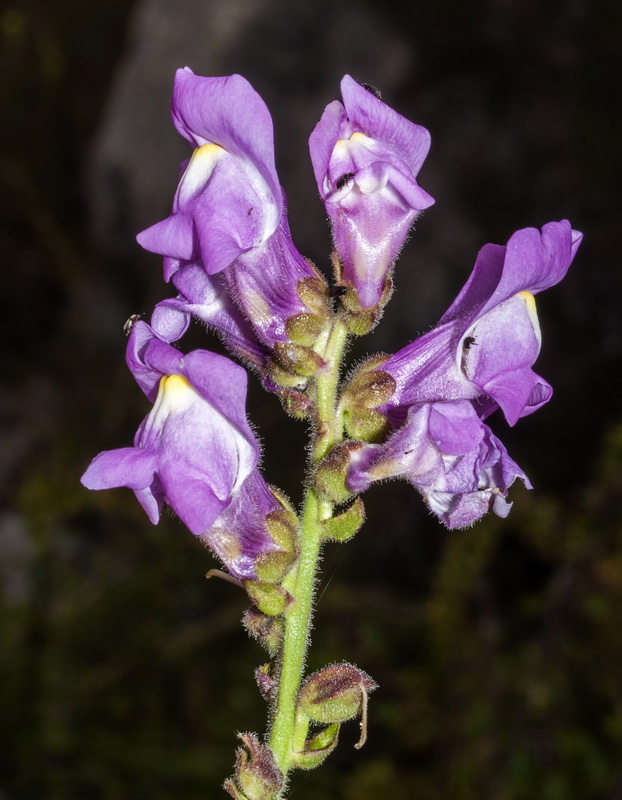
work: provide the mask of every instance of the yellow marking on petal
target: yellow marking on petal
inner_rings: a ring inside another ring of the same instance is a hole
[[[541,343],[541,333],[536,304],[534,295],[527,291],[521,291],[517,295],[522,298],[525,304],[529,318],[532,324],[537,341]]]
[[[192,386],[188,380],[183,376],[175,374],[168,376],[164,376],[161,380],[161,388],[166,392],[168,396],[187,390],[188,388],[192,389]]]
[[[358,131],[356,131],[351,135],[350,140],[357,141],[365,144],[366,143],[372,141],[368,136]]]

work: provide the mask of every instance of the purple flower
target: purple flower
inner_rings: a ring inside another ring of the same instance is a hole
[[[404,419],[410,406],[452,400],[476,399],[480,417],[484,418],[500,406],[509,424],[514,425],[519,418],[531,413],[548,401],[552,393],[551,386],[531,369],[540,351],[541,339],[534,295],[558,283],[565,275],[581,242],[582,234],[572,230],[567,220],[545,224],[541,233],[533,228],[520,229],[510,239],[505,247],[489,244],[483,247],[478,256],[472,274],[454,302],[436,327],[390,357],[380,368],[395,380],[396,387],[393,396],[380,410],[388,415],[395,425]]]
[[[508,455],[504,447],[480,419],[470,401],[450,401],[413,406],[408,411],[406,423],[382,444],[365,444],[351,454],[347,479],[348,487],[355,492],[362,492],[374,481],[397,477],[406,478],[421,492],[432,511],[450,528],[460,528],[469,526],[491,509],[499,516],[506,517],[512,505],[505,500],[507,491],[518,476],[529,489],[530,484],[524,473]]]
[[[147,250],[184,261],[201,261],[209,275],[222,271],[241,254],[264,243],[274,233],[281,217],[283,202],[274,162],[272,121],[266,105],[245,79],[238,75],[208,78],[196,76],[187,67],[176,72],[171,115],[176,129],[196,148],[180,180],[170,216],[139,234],[138,241]]]
[[[127,486],[133,490],[152,523],[158,523],[163,504],[168,503],[193,534],[203,538],[237,578],[253,578],[255,556],[278,549],[264,525],[265,514],[279,507],[258,472],[259,448],[245,415],[247,379],[245,370],[225,357],[199,349],[185,355],[157,337],[145,322],[136,322],[128,342],[127,361],[137,381],[154,406],[137,431],[134,446],[99,453],[82,476],[82,484],[91,490]]]
[[[194,262],[178,263],[172,277],[172,281],[179,294],[176,298],[172,298],[162,301],[156,305],[151,321],[151,325],[159,337],[168,342],[175,342],[186,332],[191,314],[217,331],[230,351],[261,371],[265,365],[269,351],[258,340],[251,325],[232,300],[222,273],[215,275],[207,275],[201,264]]]
[[[343,106],[338,100],[329,104],[310,138],[310,151],[317,184],[332,224],[334,244],[341,263],[341,274],[337,276],[340,283],[355,288],[361,308],[373,308],[380,304],[386,282],[393,264],[418,213],[433,204],[434,199],[418,186],[416,177],[429,150],[430,138],[427,130],[410,122],[387,106],[374,94],[346,74],[341,83]]]
[[[319,273],[295,248],[287,225],[284,195],[278,181],[274,161],[272,121],[267,107],[245,79],[237,75],[221,78],[197,77],[187,68],[177,71],[172,106],[173,120],[178,131],[196,147],[180,180],[170,216],[139,234],[138,241],[146,249],[165,256],[165,277],[168,281],[181,268],[200,263],[208,276],[223,275],[218,287],[226,286],[230,297],[251,325],[257,343],[253,346],[244,332],[245,346],[258,350],[288,340],[286,325],[289,318],[311,312],[300,295],[300,281],[307,279],[324,283]],[[240,337],[240,318],[228,307],[226,321],[221,312],[216,322],[213,318],[207,322],[225,330],[225,336]]]

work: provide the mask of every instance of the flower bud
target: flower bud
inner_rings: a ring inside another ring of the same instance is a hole
[[[300,691],[298,700],[299,708],[313,721],[327,724],[343,722],[356,716],[362,711],[365,695],[376,687],[375,682],[363,671],[352,665],[343,663],[331,665],[320,670],[309,677]]]

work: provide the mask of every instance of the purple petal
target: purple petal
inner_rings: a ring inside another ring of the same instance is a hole
[[[156,459],[153,453],[134,447],[129,447],[101,452],[95,457],[81,478],[81,483],[87,488],[93,490],[99,490],[122,487],[128,487],[134,490],[146,489],[152,483],[154,472],[156,468]]]

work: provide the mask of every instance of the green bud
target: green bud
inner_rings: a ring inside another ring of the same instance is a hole
[[[296,375],[304,377],[309,377],[315,374],[324,364],[323,360],[315,351],[308,347],[290,342],[277,342],[274,346],[274,352],[277,360],[281,367],[287,371]]]
[[[340,727],[340,723],[334,723],[316,734],[305,743],[305,748],[303,752],[296,753],[294,757],[296,766],[302,769],[311,769],[321,764],[335,748],[338,742],[338,738]]]
[[[312,346],[322,332],[325,325],[324,319],[316,314],[306,313],[302,313],[293,316],[288,319],[286,323],[286,330],[289,340],[297,344],[307,346]]]
[[[324,540],[331,540],[341,542],[345,542],[352,538],[360,528],[364,521],[365,513],[362,499],[358,496],[352,505],[346,510],[340,514],[327,520],[322,523]]]
[[[257,607],[253,606],[245,611],[242,619],[242,623],[247,632],[263,646],[271,656],[275,656],[278,652],[281,646],[284,632],[284,626],[282,617],[269,616],[263,613]]]
[[[282,614],[285,609],[291,601],[292,597],[286,590],[279,586],[265,582],[247,580],[243,583],[250,598],[260,611],[269,616],[276,616]]]
[[[236,800],[243,798],[247,800],[273,800],[280,792],[283,786],[283,775],[275,763],[272,752],[265,746],[260,743],[256,735],[251,733],[238,734],[243,746],[236,751],[236,762],[235,783],[229,779],[224,787],[231,793],[231,788],[239,794],[231,794]]]
[[[305,682],[299,694],[298,703],[300,708],[310,720],[326,724],[343,722],[357,716],[363,709],[366,699],[366,695],[376,687],[375,682],[363,671],[352,665],[343,663],[328,666],[310,676]]]

